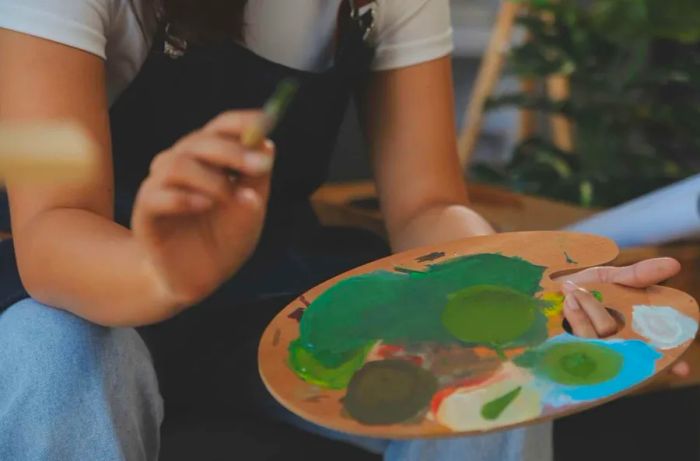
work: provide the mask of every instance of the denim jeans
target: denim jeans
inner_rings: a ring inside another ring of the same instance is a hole
[[[110,329],[97,326],[64,311],[44,306],[30,299],[19,302],[0,315],[0,460],[27,461],[61,460],[66,461],[94,459],[104,461],[154,461],[158,458],[160,425],[163,419],[163,404],[151,358],[143,341],[134,329]],[[546,424],[480,436],[443,439],[393,441],[350,436],[319,427],[302,420],[279,407],[272,416],[328,438],[356,445],[384,456],[385,461],[546,461],[551,459],[551,424]]]

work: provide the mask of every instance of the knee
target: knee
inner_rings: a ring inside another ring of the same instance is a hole
[[[81,450],[110,452],[106,459],[156,459],[158,448],[158,429],[163,417],[163,411],[154,370],[146,346],[133,329],[111,329],[98,326],[63,311],[42,305],[32,300],[26,300],[14,305],[0,316],[0,416],[0,458],[5,458],[2,453],[19,453],[29,450],[37,456],[28,455],[27,459],[86,459]],[[29,439],[38,432],[52,435],[39,441]],[[55,453],[72,453],[64,456]]]
[[[0,364],[13,369],[14,373],[3,373],[6,379],[21,380],[23,385],[32,387],[46,383],[56,390],[67,387],[74,389],[94,382],[91,378],[108,370],[120,367],[122,363],[149,360],[147,350],[133,330],[103,328],[77,317],[65,311],[43,305],[30,299],[15,304],[0,316]]]

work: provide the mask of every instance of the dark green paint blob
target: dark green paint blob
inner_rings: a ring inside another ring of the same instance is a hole
[[[564,252],[564,255],[567,263],[570,264],[579,264],[573,259],[572,259],[568,253],[569,252]]]
[[[462,342],[488,346],[498,350],[507,347],[527,344],[531,338],[536,344],[543,341],[547,338],[546,321],[539,300],[512,289],[496,286],[477,286],[464,289],[451,295],[442,315],[442,321],[448,331]],[[537,338],[529,337],[532,331]]]
[[[457,341],[445,328],[441,319],[442,311],[448,301],[448,295],[469,287],[481,285],[501,286],[531,296],[540,290],[540,282],[544,269],[522,259],[494,254],[481,254],[453,259],[433,265],[423,272],[400,273],[384,271],[378,271],[348,278],[338,283],[320,295],[304,313],[300,326],[300,343],[324,366],[336,366],[339,360],[347,354],[377,340],[395,344],[400,343],[431,342],[442,344],[452,344]]]
[[[346,388],[354,373],[363,366],[368,353],[373,344],[369,344],[352,352],[334,357],[336,363],[331,365],[325,365],[306,349],[296,340],[289,344],[289,366],[301,377],[308,382],[325,388],[336,389],[341,389]]]
[[[454,259],[430,266],[425,272],[402,273],[379,271],[349,278],[338,283],[322,294],[306,309],[300,323],[300,336],[290,351],[289,366],[303,379],[322,386],[336,388],[348,380],[347,370],[357,369],[359,361],[358,352],[379,340],[396,344],[428,342],[446,345],[458,343],[457,339],[445,328],[441,316],[450,294],[465,288],[481,285],[501,286],[532,297],[540,288],[539,284],[544,268],[520,259],[494,254],[482,254]],[[538,343],[546,339],[546,321],[535,322],[535,327],[516,343],[497,345],[506,347]]]
[[[549,379],[560,384],[573,386],[598,384],[614,378],[620,373],[624,360],[623,356],[615,350],[599,344],[584,342],[568,342],[544,347],[540,350],[527,352],[513,361],[519,366],[529,368],[534,368],[536,373],[545,376]]]
[[[397,360],[385,360],[368,363],[354,375],[348,386],[346,396],[343,400],[344,408],[352,418],[366,425],[380,425],[393,424],[410,421],[428,408],[430,402],[438,387],[437,379],[432,374],[409,361]]]
[[[516,389],[500,397],[485,404],[482,408],[481,414],[484,419],[491,420],[497,419],[503,412],[518,396],[522,390],[522,387],[517,387]]]

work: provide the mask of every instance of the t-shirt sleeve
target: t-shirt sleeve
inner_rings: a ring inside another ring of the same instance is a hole
[[[376,55],[373,65],[373,70],[388,70],[417,64],[442,57],[451,53],[453,49],[453,42],[449,0],[379,0],[376,21]]]
[[[53,41],[83,50],[105,59],[106,39],[109,20],[109,0],[0,0],[0,27]]]

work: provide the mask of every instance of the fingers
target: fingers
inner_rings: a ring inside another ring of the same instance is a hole
[[[690,373],[690,365],[685,361],[680,361],[674,365],[671,369],[671,373],[681,378],[685,378],[689,377]]]
[[[645,260],[629,266],[621,267],[598,267],[584,270],[575,274],[568,275],[559,279],[570,280],[579,285],[594,283],[615,283],[636,288],[644,288],[664,281],[676,275],[682,269],[680,264],[676,259],[664,257]]]
[[[593,294],[570,281],[563,283],[563,290],[566,296],[566,307],[565,312],[575,334],[587,337],[607,337],[616,333],[618,329],[617,322],[604,306],[597,300]],[[576,332],[577,329],[582,331],[582,335]],[[568,317],[571,310],[572,318]],[[582,319],[586,317],[587,322]]]
[[[574,335],[586,338],[595,338],[599,337],[588,316],[583,310],[576,299],[570,295],[565,298],[564,309],[564,314],[570,325]]]
[[[643,261],[630,266],[620,268],[612,274],[612,282],[636,288],[644,288],[664,281],[674,276],[680,272],[681,266],[679,262],[672,258],[656,258]]]
[[[175,157],[184,156],[191,156],[202,162],[214,167],[224,170],[234,171],[244,176],[257,177],[266,176],[272,171],[274,159],[274,146],[269,142],[264,143],[259,149],[251,150],[245,149],[238,140],[200,131],[190,135],[179,142],[169,151],[165,153],[158,163],[154,162],[152,171],[159,169],[159,163],[171,163]]]
[[[186,189],[201,194],[219,202],[230,200],[234,187],[220,169],[214,168],[197,160],[194,156],[178,156],[172,163],[168,169],[160,175],[156,174],[154,178],[162,183],[163,187],[167,188]]]
[[[236,110],[222,113],[207,124],[202,130],[209,133],[216,133],[234,137],[239,139],[246,130],[253,125],[258,123],[263,114],[261,110]]]
[[[139,192],[139,203],[146,215],[154,218],[177,215],[195,214],[204,212],[210,209],[214,203],[212,199],[195,192],[173,188],[166,188],[162,187],[153,180],[147,180],[143,184]]]
[[[154,217],[169,215],[204,212],[216,205],[226,203],[257,209],[264,208],[269,190],[269,182],[274,160],[274,144],[270,141],[264,141],[254,149],[247,148],[240,143],[240,135],[262,116],[259,111],[237,111],[225,113],[213,120],[202,129],[194,132],[182,139],[171,148],[158,155],[151,164],[150,174],[139,192],[141,205]]]

